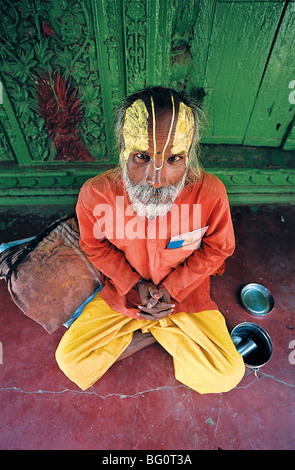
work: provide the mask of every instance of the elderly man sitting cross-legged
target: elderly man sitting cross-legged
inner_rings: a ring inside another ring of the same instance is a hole
[[[199,393],[214,393],[228,391],[237,385],[245,372],[243,358],[237,352],[232,342],[222,315],[210,297],[210,277],[234,251],[234,235],[227,195],[224,186],[218,178],[201,170],[197,160],[196,149],[199,139],[199,110],[187,97],[171,89],[153,87],[128,96],[120,106],[117,125],[117,135],[120,154],[120,167],[101,174],[87,181],[81,189],[76,209],[80,231],[80,244],[90,260],[104,275],[104,287],[86,307],[62,338],[56,353],[57,362],[66,375],[82,389],[87,389],[105,373],[115,361],[123,357],[139,341],[137,332],[148,333],[165,348],[173,358],[176,379]]]

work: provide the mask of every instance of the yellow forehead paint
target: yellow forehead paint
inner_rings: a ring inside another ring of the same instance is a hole
[[[194,133],[194,118],[192,109],[187,106],[182,102],[180,102],[177,122],[173,142],[173,146],[171,150],[172,154],[180,154],[183,152],[188,153],[189,149],[191,145]],[[186,164],[189,162],[186,158]]]
[[[153,155],[154,163],[154,167],[157,171],[158,170],[162,169],[164,162],[164,157],[166,149],[170,140],[171,135],[174,122],[175,114],[175,110],[174,99],[172,95],[171,94],[172,106],[172,117],[170,127],[165,145],[162,152],[162,163],[160,167],[156,167],[155,165],[156,147],[156,137],[155,133],[156,129],[156,122],[154,104],[153,98],[151,97],[152,116],[153,122],[153,143],[154,151]]]
[[[148,117],[149,115],[146,107],[144,103],[141,99],[136,100],[126,111],[123,128],[124,148],[123,152],[121,154],[121,159],[127,161],[131,152],[135,149],[147,150],[149,146],[148,141]]]

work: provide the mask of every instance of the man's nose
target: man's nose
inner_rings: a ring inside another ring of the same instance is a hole
[[[155,188],[159,188],[163,186],[166,186],[166,171],[164,163],[161,157],[156,156],[154,160],[151,161],[151,162],[148,181],[147,182]]]

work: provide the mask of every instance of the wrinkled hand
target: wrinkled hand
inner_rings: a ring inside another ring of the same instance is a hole
[[[151,281],[140,280],[135,287],[140,296],[142,304],[138,306],[141,312],[140,312],[139,316],[144,319],[153,321],[161,319],[166,317],[172,313],[176,304],[170,302],[170,295],[166,288],[160,284],[161,285],[155,286]]]

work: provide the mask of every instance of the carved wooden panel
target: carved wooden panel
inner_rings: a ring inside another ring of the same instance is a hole
[[[14,2],[3,0],[0,5],[1,27],[1,46],[0,53],[1,79],[9,100],[3,100],[2,113],[9,113],[8,106],[12,109],[19,125],[17,138],[29,149],[25,162],[21,160],[20,152],[15,152],[15,157],[19,163],[33,164],[43,162],[82,161],[99,160],[106,157],[105,123],[103,113],[100,73],[98,67],[92,17],[89,3],[82,1],[19,0]],[[38,92],[44,96],[46,113],[40,112],[40,102]],[[7,133],[9,128],[4,119],[1,123]],[[54,121],[55,126],[50,135],[49,129]],[[86,147],[83,153],[81,147]]]
[[[119,102],[125,95],[148,85],[164,85],[186,90],[189,95],[202,101],[210,125],[204,130],[203,143],[272,146],[290,151],[295,149],[294,128],[294,104],[288,102],[288,84],[295,79],[290,62],[294,49],[294,1],[155,0],[1,0],[0,5],[0,172],[0,192],[12,187],[27,190],[32,194],[33,188],[63,188],[66,194],[72,184],[77,188],[83,179],[116,164],[118,160],[114,130],[114,114]]]

